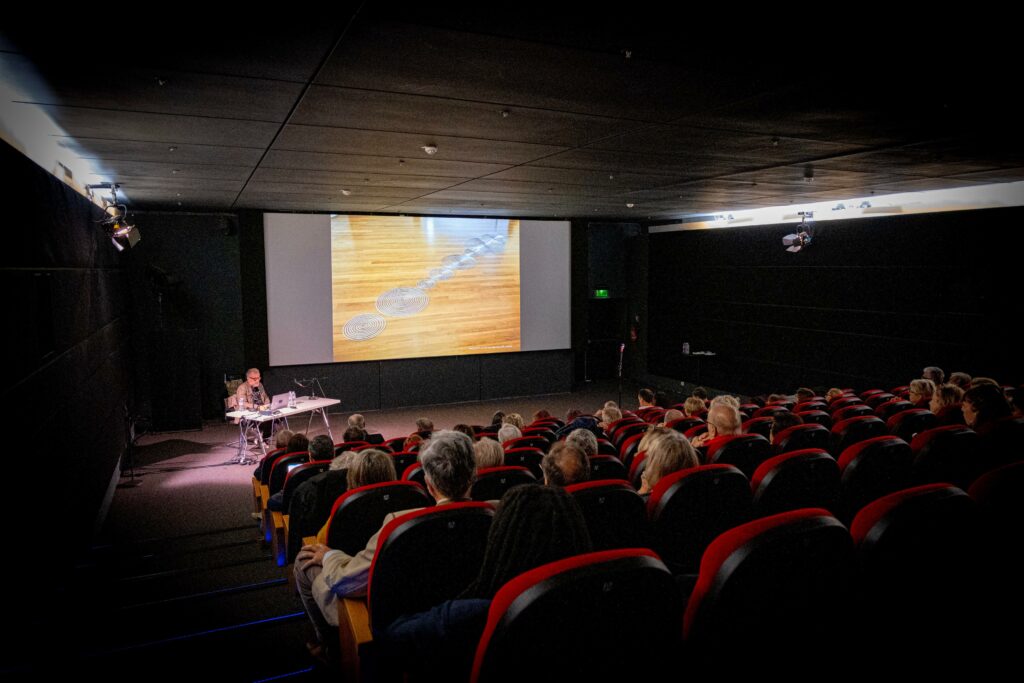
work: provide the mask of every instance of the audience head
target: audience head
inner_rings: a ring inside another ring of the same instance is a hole
[[[665,412],[661,425],[666,425],[676,420],[681,419],[685,416],[683,413],[677,409],[670,409]]]
[[[416,420],[416,431],[420,433],[431,433],[434,429],[434,424],[429,418],[421,417]]]
[[[649,426],[639,442],[637,449],[637,453],[648,450],[647,448],[653,439],[674,430],[658,425]]]
[[[332,439],[326,435],[318,435],[311,440],[308,449],[311,461],[322,461],[334,459],[334,445]]]
[[[534,413],[533,418],[533,422],[551,417],[551,413],[545,409],[541,409]]]
[[[964,392],[960,387],[952,384],[943,384],[936,389],[931,398],[929,405],[929,410],[933,413],[938,414],[944,407],[954,405],[960,403]]]
[[[478,470],[486,468],[503,466],[504,462],[504,452],[501,445],[496,441],[490,438],[481,438],[481,439],[474,444],[474,459]]]
[[[476,579],[459,597],[491,599],[501,587],[520,574],[545,564],[588,552],[593,548],[582,513],[570,494],[559,488],[531,485],[513,487],[501,499],[489,530],[486,548],[480,571]]]
[[[825,396],[826,402],[830,403],[835,400],[843,396],[843,392],[842,389],[833,387],[829,389]]]
[[[953,372],[949,378],[949,383],[954,385],[966,391],[971,385],[972,378],[969,374],[962,372]]]
[[[503,421],[505,414],[504,412],[499,410],[495,412],[492,416],[491,423],[493,425],[500,425]]]
[[[403,450],[407,452],[418,448],[424,441],[423,437],[415,433],[408,436],[403,443]]]
[[[698,416],[705,411],[707,406],[703,400],[694,396],[687,398],[684,402],[684,411],[686,416],[689,417]]]
[[[608,407],[603,410],[603,418],[602,422],[605,424],[610,424],[622,418],[622,413],[617,407]]]
[[[454,426],[451,430],[465,434],[471,438],[473,438],[475,435],[472,427],[466,424],[461,423]]]
[[[639,405],[642,407],[647,406],[654,406],[656,399],[655,392],[649,388],[642,388],[638,393],[637,397]]]
[[[334,458],[329,466],[329,470],[336,470],[347,469],[351,466],[357,455],[356,451],[347,450]]]
[[[544,476],[544,484],[554,486],[565,486],[589,480],[590,469],[589,460],[585,452],[575,445],[562,441],[554,444],[549,452],[543,457],[541,465]]]
[[[729,405],[738,409],[740,405],[739,399],[733,396],[723,394],[712,399],[710,403],[711,406],[720,405]]]
[[[988,384],[981,384],[973,387],[964,393],[962,397],[962,410],[966,424],[973,429],[977,429],[995,420],[1012,414],[1012,409],[999,386]]]
[[[597,438],[590,430],[584,429],[575,429],[567,437],[565,442],[575,446],[581,450],[589,457],[598,454],[598,445]]]
[[[742,429],[742,421],[740,413],[737,407],[726,403],[720,403],[711,405],[707,417],[708,431],[711,437],[740,434]]]
[[[944,372],[941,368],[934,366],[928,366],[923,369],[922,374],[922,379],[931,380],[935,386],[941,386],[945,381],[945,376]]]
[[[769,441],[774,442],[775,436],[788,428],[803,423],[803,419],[800,416],[788,411],[780,412],[772,416],[772,422],[769,434]]]
[[[363,415],[357,413],[352,415],[348,417],[347,423],[348,427],[357,427],[362,430],[366,432],[365,419]]]
[[[476,472],[476,467],[472,440],[463,433],[445,430],[435,432],[419,455],[419,462],[424,471],[428,489],[435,498],[460,499],[468,497]]]
[[[607,408],[618,408],[618,404],[615,401],[609,400],[603,404],[602,409]]]
[[[345,431],[343,435],[343,441],[345,442],[364,441],[366,437],[366,433],[362,428],[355,426],[349,426]]]
[[[803,402],[808,401],[814,398],[816,394],[812,389],[806,387],[802,387],[797,389],[795,395],[797,402]]]
[[[521,415],[517,413],[509,413],[504,416],[503,421],[502,419],[503,424],[510,424],[522,430],[525,425],[524,421]]]
[[[515,426],[511,424],[505,424],[497,431],[497,439],[500,444],[503,444],[513,439],[521,438],[523,433]]]
[[[974,377],[971,382],[971,387],[973,387],[986,384],[998,387],[1000,387],[999,383],[995,379],[988,377]]]
[[[706,389],[702,386],[698,386],[692,392],[691,396],[699,399],[703,401],[707,401],[708,397],[708,393]]]
[[[349,490],[363,486],[397,480],[397,475],[391,455],[377,449],[366,449],[356,453],[348,469],[347,481]]]
[[[915,379],[910,382],[909,387],[909,400],[917,406],[927,405],[935,391],[935,385],[931,379]]]
[[[653,489],[659,480],[669,474],[686,469],[699,466],[699,459],[697,453],[685,436],[674,430],[668,430],[654,436],[647,445],[645,465],[640,492],[645,493]]]
[[[291,430],[285,429],[277,432],[275,436],[275,448],[279,449],[286,448],[291,438],[294,434]]]
[[[303,433],[296,433],[291,436],[287,445],[287,452],[291,453],[296,452],[308,452],[309,442],[308,438]]]

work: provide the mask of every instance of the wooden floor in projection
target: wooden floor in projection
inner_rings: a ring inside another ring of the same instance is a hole
[[[476,220],[439,218],[338,216],[331,221],[334,361],[350,361],[506,352],[520,350],[520,325],[519,222],[515,220]],[[442,268],[445,257],[462,256],[472,240],[488,234],[505,236],[505,249],[495,254],[491,249],[477,254],[472,267],[456,268],[449,280],[441,280],[425,291],[429,299],[423,310],[407,316],[382,315],[377,306],[378,297],[396,288],[413,288],[428,278],[431,270]],[[353,342],[344,332],[346,324],[358,315],[380,315],[387,324],[374,338]]]

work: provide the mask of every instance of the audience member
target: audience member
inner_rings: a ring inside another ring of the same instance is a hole
[[[491,425],[498,427],[502,424],[505,414],[503,411],[496,411],[492,416],[491,421]]]
[[[711,399],[710,406],[721,405],[729,405],[738,409],[740,405],[740,400],[736,397],[731,395],[723,394]],[[783,395],[782,399],[786,399]],[[780,394],[775,396],[781,396]]]
[[[584,414],[582,410],[578,408],[574,408],[567,411],[565,419],[565,425],[556,432],[556,438],[560,438],[565,435],[570,433],[576,429],[586,429],[593,432],[600,437],[603,433],[598,425],[598,420],[593,416]]]
[[[398,480],[398,474],[395,468],[393,456],[378,449],[366,449],[356,452],[347,469],[347,490],[351,490],[368,485]],[[329,520],[322,527],[318,533],[317,538],[319,543],[326,543]]]
[[[410,680],[468,680],[476,647],[485,625],[491,600],[501,587],[516,577],[538,566],[591,551],[592,547],[584,518],[573,498],[558,487],[520,486],[508,491],[501,500],[490,528],[484,558],[477,579],[456,599],[445,602],[423,613],[403,616],[392,623],[373,644],[380,649],[380,661],[394,670],[408,672]]]
[[[370,433],[366,426],[364,415],[356,413],[348,417],[348,427],[357,427],[364,432],[363,440],[372,445],[378,445],[384,442],[384,438],[382,434],[376,433]]]
[[[295,433],[290,438],[286,448],[286,452],[289,453],[308,452],[309,445],[309,441],[305,434],[299,433]]]
[[[939,426],[945,426],[964,423],[963,414],[960,404],[964,391],[959,387],[952,384],[944,384],[935,390],[929,404],[929,410],[936,415]]]
[[[674,421],[683,418],[684,414],[680,411],[676,409],[670,409],[666,411],[660,424],[661,426],[665,426]]]
[[[543,457],[541,465],[544,476],[544,485],[559,486],[563,487],[589,480],[590,468],[589,459],[584,451],[575,445],[562,441],[554,444],[549,452]]]
[[[540,409],[534,413],[533,417],[533,421],[536,422],[551,417],[551,413],[545,409]]]
[[[986,431],[996,420],[1012,415],[1012,409],[999,386],[983,383],[973,387],[964,393],[962,397],[961,407],[965,422],[968,426],[980,433]]]
[[[328,518],[335,500],[347,491],[348,469],[357,454],[355,451],[345,451],[333,459],[327,472],[315,475],[296,489],[287,508],[289,516],[288,543],[287,561],[291,562],[302,547],[302,539],[308,536],[316,536]]]
[[[478,470],[487,468],[503,466],[504,462],[504,452],[501,445],[496,441],[490,438],[482,438],[474,444],[474,457],[476,464]]]
[[[345,431],[343,435],[343,443],[358,442],[366,442],[366,432],[361,428],[357,426],[349,426]]]
[[[414,433],[407,437],[403,443],[403,451],[408,452],[412,452],[420,447],[424,440],[420,434]]]
[[[933,381],[933,385],[937,387],[942,385],[945,381],[945,376],[944,372],[941,368],[934,366],[928,366],[923,369],[922,374],[922,379]]]
[[[511,440],[521,438],[522,434],[519,428],[511,424],[505,424],[497,431],[497,439],[499,443],[503,445]]]
[[[607,407],[602,412],[602,418],[598,426],[607,431],[610,425],[618,420],[622,419],[622,413],[618,408],[612,407]]]
[[[471,438],[475,438],[475,434],[471,426],[461,423],[454,426],[451,430],[465,434]]]
[[[803,423],[803,419],[798,415],[788,411],[784,412],[780,412],[772,416],[772,423],[769,432],[769,441],[774,444],[776,436],[787,428]]]
[[[842,389],[834,387],[829,389],[825,396],[826,402],[831,403],[835,400],[842,397],[844,395]]]
[[[421,417],[416,420],[416,433],[425,439],[429,439],[434,429],[434,424],[429,418]]]
[[[815,397],[816,393],[811,389],[806,387],[802,387],[797,389],[795,393],[795,397],[797,402],[804,402],[809,401]]]
[[[309,443],[308,452],[310,461],[324,461],[331,460],[334,455],[334,445],[330,437],[326,435],[318,435]],[[282,489],[270,497],[267,502],[267,507],[272,511],[284,511],[288,509],[290,499],[286,500],[284,496],[286,490]]]
[[[654,391],[649,388],[641,388],[637,396],[638,404],[640,409],[656,407],[656,396]]]
[[[1002,387],[995,379],[988,377],[974,377],[971,382],[971,388],[981,385],[989,385],[998,387]]]
[[[972,380],[971,376],[969,374],[962,372],[953,372],[949,378],[949,383],[958,387],[965,391],[970,388]]]
[[[288,429],[281,429],[275,435],[275,449],[279,449],[286,448],[290,439],[294,434],[294,432]]]
[[[599,449],[596,436],[590,431],[585,429],[577,429],[572,432],[566,437],[565,442],[575,446],[585,453],[589,457],[597,455]]]
[[[294,571],[297,589],[304,607],[316,630],[320,642],[311,645],[310,649],[315,655],[325,642],[331,626],[337,626],[337,597],[365,595],[369,570],[376,550],[380,531],[367,541],[366,547],[354,556],[328,547],[321,542],[311,546],[304,546],[296,558]],[[424,472],[428,490],[439,505],[467,499],[476,472],[471,439],[463,434],[451,431],[438,431],[427,444],[419,459]],[[412,511],[406,510],[386,515],[382,527],[395,518]]]
[[[684,401],[683,408],[686,417],[699,417],[706,411],[707,407],[704,400],[694,396],[688,398]]]
[[[922,408],[927,409],[935,390],[936,386],[931,379],[914,379],[909,383],[908,400],[913,403],[915,408]]]
[[[737,407],[723,403],[711,406],[707,416],[707,431],[695,437],[691,442],[695,448],[709,446],[717,439],[727,436],[740,434],[742,429],[742,420]]]
[[[655,435],[647,445],[644,471],[641,476],[642,483],[638,493],[647,496],[660,479],[669,474],[686,469],[699,466],[700,462],[698,455],[687,439],[680,433],[673,430],[666,430]]]
[[[694,388],[691,396],[697,398],[706,403],[708,399],[708,392],[703,386],[699,386]]]
[[[521,415],[517,413],[509,413],[504,416],[503,420],[503,424],[510,424],[516,427],[520,430],[524,429],[525,424],[523,419]]]

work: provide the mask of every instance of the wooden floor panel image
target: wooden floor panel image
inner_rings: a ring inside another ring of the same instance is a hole
[[[520,351],[519,224],[518,220],[412,217],[338,216],[331,220],[333,336],[333,357],[337,362]]]

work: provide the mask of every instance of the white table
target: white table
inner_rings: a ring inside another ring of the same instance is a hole
[[[308,413],[309,419],[306,430],[307,433],[315,414],[319,413],[329,436],[334,441],[327,415],[327,407],[340,404],[340,399],[318,397],[313,398],[307,396],[296,398],[296,408],[282,408],[272,413],[266,413],[255,411],[233,411],[226,413],[226,417],[237,419],[239,426],[239,463],[244,464],[248,462],[245,457],[246,440],[246,430],[269,421],[274,422],[273,433],[280,421],[284,421],[284,427],[288,428],[287,418]],[[262,455],[266,456],[267,452],[261,435],[258,441]]]

